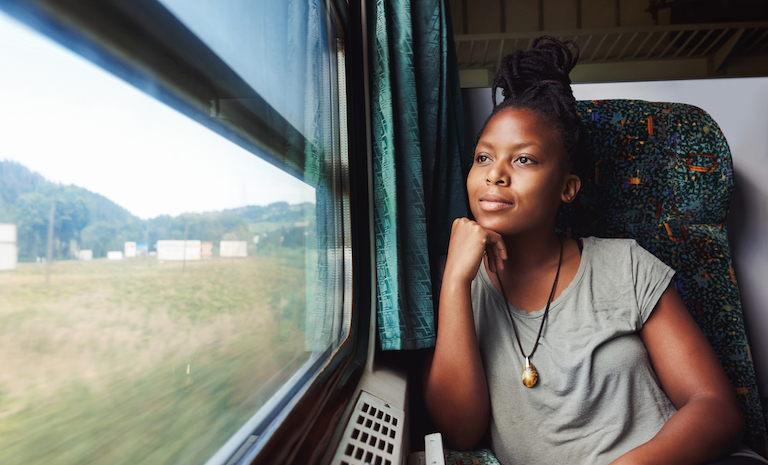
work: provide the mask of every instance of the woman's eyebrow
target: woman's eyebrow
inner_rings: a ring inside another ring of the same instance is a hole
[[[513,150],[519,150],[530,147],[540,147],[540,145],[535,142],[531,141],[526,141],[528,142],[521,142],[517,144],[514,144],[512,147]]]
[[[494,148],[494,145],[488,142],[480,140],[480,141],[477,142],[477,147],[483,146],[487,148],[492,149]]]
[[[511,148],[514,151],[519,150],[530,147],[540,147],[540,145],[533,141],[528,141],[526,142],[522,142],[512,145]],[[486,141],[480,140],[482,141],[478,141],[477,146],[478,147],[482,146],[490,149],[494,149],[496,147],[491,143]]]

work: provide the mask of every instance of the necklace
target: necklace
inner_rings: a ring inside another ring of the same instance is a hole
[[[513,328],[516,339],[521,353],[525,359],[524,369],[522,375],[522,381],[525,386],[529,388],[533,387],[536,383],[538,379],[538,373],[536,368],[529,360],[533,355],[537,347],[549,309],[556,287],[562,262],[563,252],[563,241],[560,237],[560,252],[558,266],[552,289],[547,302],[542,320],[536,340],[530,354],[526,355],[517,332],[515,322],[505,294],[503,286],[497,271],[496,274],[499,285]]]

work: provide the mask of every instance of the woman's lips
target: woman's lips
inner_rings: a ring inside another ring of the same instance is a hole
[[[509,202],[498,200],[490,200],[492,199],[484,200],[481,199],[479,203],[482,210],[492,212],[503,210],[509,208],[510,208],[514,205]]]

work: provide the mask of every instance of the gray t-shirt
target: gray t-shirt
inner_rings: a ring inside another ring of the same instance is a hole
[[[539,382],[532,388],[525,387],[521,381],[524,359],[517,345],[509,315],[502,296],[493,285],[483,265],[472,283],[472,305],[481,354],[489,387],[491,406],[490,433],[493,450],[503,464],[595,464],[608,463],[624,453],[650,440],[676,411],[660,386],[650,363],[646,349],[638,333],[672,278],[674,271],[631,239],[583,238],[583,251],[579,268],[572,282],[551,305],[539,344],[531,360],[539,372]],[[523,348],[530,354],[543,317],[544,309],[528,313],[509,305]]]

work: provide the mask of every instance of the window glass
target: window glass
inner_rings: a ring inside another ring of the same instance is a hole
[[[286,392],[335,348],[347,333],[344,297],[345,200],[340,174],[342,159],[334,39],[323,29],[321,54],[299,47],[293,64],[285,57],[284,38],[263,41],[266,29],[238,45],[254,52],[236,63],[237,48],[221,48],[213,39],[208,43],[260,92],[306,137],[308,183],[287,174],[131,86],[0,12],[0,62],[7,64],[0,76],[0,128],[0,303],[0,463],[117,464],[206,463],[228,441],[267,416],[262,407],[278,404],[274,394]],[[269,23],[274,30],[287,27],[282,2],[273,2],[277,11]],[[312,24],[311,14],[326,29],[325,13],[301,9],[303,25]],[[250,25],[233,10],[227,10],[234,34]],[[293,65],[301,68],[301,80],[284,79]],[[211,18],[217,29],[227,27],[224,15]],[[255,22],[263,19],[250,7],[245,11]],[[260,74],[259,66],[280,72]],[[299,97],[281,100],[286,91]]]
[[[295,127],[304,134],[312,129],[306,126],[314,124],[315,112],[306,113],[305,97],[314,93],[320,82],[322,87],[330,86],[331,77],[328,67],[332,44],[327,39],[327,25],[322,1],[290,0],[230,0],[223,2],[216,0],[159,0],[192,31]]]

